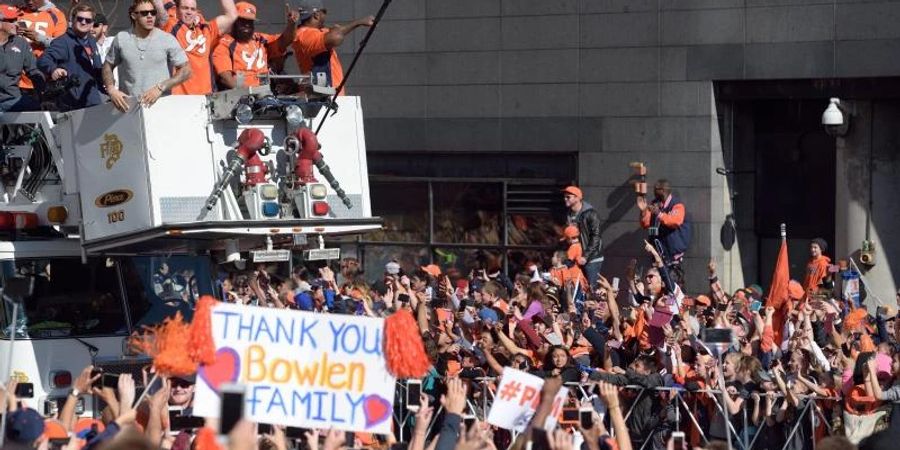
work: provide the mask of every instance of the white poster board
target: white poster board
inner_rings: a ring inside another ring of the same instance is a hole
[[[395,378],[387,372],[383,350],[383,320],[345,315],[326,315],[280,309],[254,307],[221,303],[212,310],[213,335],[217,351],[217,360],[214,365],[201,367],[197,377],[194,415],[206,417],[219,417],[219,398],[216,390],[222,383],[239,383],[246,387],[244,417],[255,422],[285,425],[307,428],[331,429],[387,434],[391,431]]]
[[[500,384],[497,389],[487,420],[489,424],[518,432],[523,432],[533,416],[540,401],[542,387],[545,381],[537,376],[505,366]],[[562,386],[554,399],[553,406],[544,426],[548,431],[554,429],[568,393],[568,388]]]

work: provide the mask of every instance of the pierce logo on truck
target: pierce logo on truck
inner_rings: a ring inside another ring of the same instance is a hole
[[[122,152],[124,147],[117,134],[111,133],[109,134],[104,134],[104,141],[100,145],[101,158],[105,160],[105,165],[107,170],[111,170],[121,157]]]
[[[119,190],[111,191],[98,196],[95,201],[95,205],[101,208],[105,208],[120,205],[130,201],[133,196],[133,191],[126,189],[121,189]]]

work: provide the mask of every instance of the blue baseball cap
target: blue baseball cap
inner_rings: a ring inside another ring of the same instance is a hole
[[[495,323],[499,321],[499,317],[496,311],[490,308],[485,307],[480,310],[478,314],[482,321],[486,322]]]
[[[13,412],[8,416],[7,423],[6,437],[11,441],[24,444],[31,444],[43,434],[45,426],[44,419],[36,410],[29,408],[23,408]]]

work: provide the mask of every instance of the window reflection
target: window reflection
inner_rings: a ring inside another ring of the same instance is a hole
[[[561,234],[560,227],[556,222],[550,213],[518,213],[516,214],[510,214],[507,222],[508,244],[516,246],[528,246],[532,245],[541,246],[554,246],[558,245],[558,238]]]
[[[434,216],[435,242],[458,243],[500,244],[502,240],[501,216],[502,212],[502,183],[473,183],[451,182],[444,183],[434,182],[433,186],[434,198]]]
[[[427,242],[429,225],[428,216],[429,203],[428,198],[428,182],[389,182],[371,181],[370,186],[374,214],[382,218],[384,222],[382,229],[365,235],[365,240],[380,241],[409,242]]]

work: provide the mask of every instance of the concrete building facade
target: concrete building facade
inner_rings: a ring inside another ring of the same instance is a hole
[[[704,291],[707,260],[716,258],[727,290],[758,282],[767,285],[778,244],[777,223],[787,222],[794,278],[802,278],[809,239],[820,235],[832,243],[828,253],[841,258],[858,251],[866,238],[876,243],[876,264],[866,273],[876,295],[889,303],[896,288],[900,203],[898,132],[900,56],[900,1],[846,0],[394,0],[350,80],[349,92],[363,97],[370,165],[382,156],[463,155],[477,164],[480,158],[528,155],[575,158],[577,170],[573,176],[604,220],[605,272],[619,275],[629,258],[641,256],[642,231],[637,227],[629,161],[647,163],[650,181],[667,177],[686,204],[694,227],[693,243],[685,260],[689,290]],[[841,97],[852,124],[846,137],[829,137],[818,123],[830,97]],[[375,13],[381,3],[375,0],[331,0],[328,20],[339,21]],[[284,11],[282,2],[257,2],[264,16],[262,27],[278,29]],[[340,50],[346,67],[363,32],[357,32]],[[208,16],[215,2],[202,1]]]

